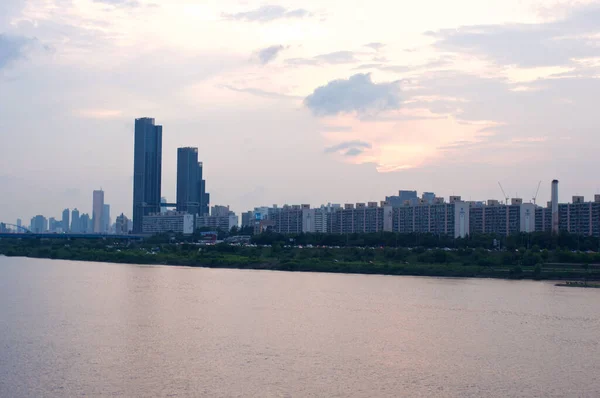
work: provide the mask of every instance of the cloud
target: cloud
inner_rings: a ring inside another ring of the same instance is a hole
[[[353,52],[349,51],[339,51],[335,52],[319,55],[314,58],[318,61],[322,61],[329,64],[339,64],[357,62]]]
[[[344,155],[344,156],[353,157],[357,156],[363,153],[367,149],[371,149],[372,145],[366,142],[358,140],[354,140],[350,141],[346,141],[336,145],[325,148],[325,153],[340,153]]]
[[[239,88],[228,85],[222,85],[221,87],[234,91],[239,92],[245,93],[253,95],[264,98],[277,99],[300,99],[303,97],[288,95],[277,93],[255,88]]]
[[[437,39],[434,46],[441,50],[462,53],[474,56],[488,58],[499,64],[506,65],[517,65],[523,67],[557,66],[570,64],[573,59],[600,56],[600,47],[593,35],[600,33],[600,7],[596,6],[580,7],[562,20],[536,24],[517,23],[500,25],[465,26],[458,29],[448,29],[426,33]]]
[[[342,64],[359,62],[360,61],[355,57],[355,53],[351,51],[337,51],[332,53],[321,54],[311,58],[295,58],[287,59],[286,63],[290,65],[319,65]]]
[[[257,54],[259,59],[262,64],[266,64],[273,60],[277,57],[280,52],[284,50],[284,46],[280,45],[275,45],[259,50]]]
[[[259,8],[247,12],[231,13],[223,13],[221,17],[231,20],[238,20],[248,22],[256,22],[265,23],[280,19],[303,18],[311,15],[310,12],[304,9],[299,9],[289,10],[281,6],[275,5],[266,5]]]
[[[98,3],[109,5],[117,7],[117,6],[134,7],[138,7],[141,5],[139,1],[135,0],[93,0],[93,2]],[[151,5],[154,6],[156,5]]]
[[[398,109],[401,103],[399,86],[398,82],[376,83],[372,82],[370,74],[356,74],[347,79],[342,79],[331,81],[327,85],[319,87],[310,95],[304,99],[304,103],[315,115],[319,116],[334,115],[342,113],[346,113],[357,112],[362,115],[390,109]]]
[[[23,57],[25,52],[30,45],[34,40],[19,36],[9,36],[4,34],[0,34],[0,69],[4,68],[12,62]]]
[[[378,51],[385,46],[385,44],[378,42],[373,42],[365,45],[365,47],[368,47],[373,49],[377,51]]]

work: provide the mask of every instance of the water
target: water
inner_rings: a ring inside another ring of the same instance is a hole
[[[0,397],[124,396],[301,397],[600,397],[600,289],[558,288],[547,282],[516,282],[497,280],[447,279],[157,267],[10,258],[0,257]]]

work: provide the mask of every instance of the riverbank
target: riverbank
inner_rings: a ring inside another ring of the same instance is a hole
[[[68,243],[52,241],[13,241],[1,240],[0,253],[7,256],[58,259],[82,261],[219,268],[253,269],[282,271],[423,276],[550,280],[600,280],[600,269],[576,264],[537,264],[525,263],[522,259],[499,252],[463,251],[450,253],[443,250],[406,249],[310,248],[262,247],[221,245],[213,246],[201,246],[186,244],[170,244],[154,246],[142,243],[92,242],[72,242]]]

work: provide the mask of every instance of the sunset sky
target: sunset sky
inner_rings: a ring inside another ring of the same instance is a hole
[[[163,196],[175,201],[176,147],[198,146],[212,204],[229,205],[238,213],[266,204],[311,204],[379,201],[401,189],[436,192],[439,196],[460,195],[466,200],[502,199],[499,180],[509,195],[531,200],[539,181],[543,181],[537,203],[549,200],[550,179],[560,179],[560,201],[570,201],[570,195],[599,193],[600,110],[597,101],[600,85],[600,1],[476,0],[367,1],[343,0],[274,2],[189,0],[0,0],[0,186],[2,190],[0,221],[15,223],[17,216],[26,222],[36,214],[59,217],[64,207],[91,213],[92,190],[102,188],[114,219],[120,212],[132,216],[133,124],[136,117],[154,117],[163,127]]]

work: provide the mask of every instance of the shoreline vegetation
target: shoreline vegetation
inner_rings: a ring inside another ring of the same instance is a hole
[[[586,281],[600,281],[600,252],[569,250],[569,244],[560,249],[560,239],[570,241],[580,246],[598,244],[593,238],[576,242],[572,236],[566,237],[524,236],[501,240],[488,236],[466,241],[427,236],[409,237],[396,234],[367,234],[347,236],[332,236],[325,234],[303,234],[292,237],[271,233],[266,233],[252,238],[252,243],[247,245],[220,243],[210,246],[198,241],[202,235],[185,237],[181,235],[167,234],[151,237],[139,242],[111,240],[109,236],[99,240],[46,238],[38,239],[0,239],[0,254],[9,257],[26,257],[116,263],[267,270],[366,274],[517,279],[579,281],[560,284],[565,286],[600,287]],[[322,245],[318,242],[336,239],[336,245]],[[421,244],[403,247],[405,239]],[[547,237],[548,245],[542,243]],[[305,242],[314,241],[317,245]]]

